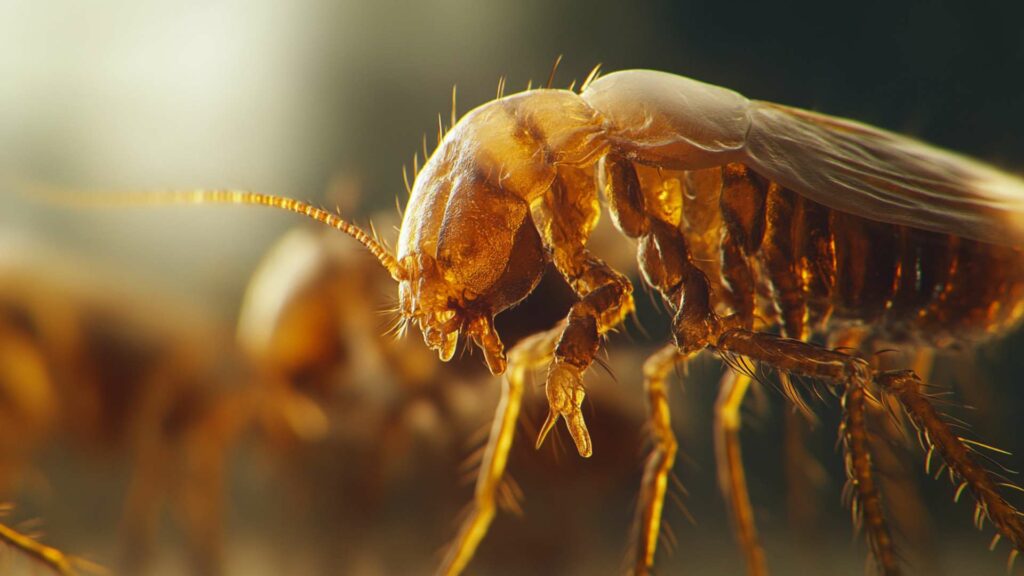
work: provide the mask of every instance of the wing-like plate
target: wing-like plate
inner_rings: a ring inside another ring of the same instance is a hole
[[[751,101],[751,123],[745,147],[746,163],[758,173],[812,200],[834,209],[879,221],[929,230],[1001,245],[1024,247],[1024,180],[985,164],[896,134],[855,122],[765,102]]]

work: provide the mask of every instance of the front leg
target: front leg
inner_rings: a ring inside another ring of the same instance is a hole
[[[588,458],[592,453],[592,445],[581,410],[585,394],[582,376],[597,354],[602,336],[622,322],[625,317],[633,311],[632,286],[627,278],[590,253],[585,247],[590,233],[597,221],[600,211],[595,184],[591,173],[563,165],[549,190],[532,204],[531,213],[543,243],[557,269],[580,299],[570,310],[555,350],[546,381],[546,393],[549,404],[549,414],[538,436],[536,446],[540,446],[559,418],[563,418],[580,455]]]
[[[550,366],[546,382],[546,393],[549,404],[549,414],[539,433],[536,445],[538,449],[559,418],[563,418],[580,455],[586,457],[592,456],[592,443],[580,408],[585,396],[582,375],[593,361],[599,349],[601,337],[620,323],[633,310],[632,287],[627,278],[588,253],[586,249],[579,246],[569,250],[555,246],[555,265],[582,299],[572,306],[554,352],[554,360]]]

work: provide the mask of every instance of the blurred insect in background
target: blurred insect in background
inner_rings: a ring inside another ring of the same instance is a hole
[[[653,446],[642,481],[633,571],[647,574],[654,562],[667,483],[678,449],[668,410],[666,377],[671,368],[705,350],[716,352],[731,368],[722,380],[714,424],[720,480],[751,575],[767,573],[747,491],[739,446],[740,407],[752,383],[770,369],[778,373],[785,396],[804,409],[806,392],[842,397],[842,441],[854,514],[866,531],[872,554],[882,574],[901,572],[874,468],[866,415],[871,405],[894,406],[892,419],[913,424],[927,453],[926,463],[939,459],[954,483],[956,498],[969,491],[976,500],[975,523],[989,522],[1012,545],[1011,560],[1024,546],[1024,520],[1000,492],[1015,486],[985,465],[993,448],[967,436],[936,410],[929,387],[914,370],[881,370],[866,352],[881,344],[912,350],[968,348],[1015,328],[1024,312],[1024,181],[974,160],[863,124],[747,98],[729,90],[658,71],[623,71],[600,77],[596,68],[579,91],[538,89],[495,99],[454,122],[414,180],[396,251],[336,215],[295,200],[242,191],[205,190],[136,197],[137,202],[252,203],[300,213],[339,229],[362,243],[399,284],[399,311],[404,325],[418,325],[428,346],[446,362],[454,356],[461,335],[477,344],[492,374],[506,374],[472,508],[440,570],[455,575],[466,567],[494,517],[528,371],[545,367],[549,414],[538,435],[537,446],[562,418],[580,455],[588,458],[594,449],[581,409],[585,395],[582,377],[595,358],[604,336],[633,312],[632,284],[585,246],[600,213],[601,193],[620,232],[638,241],[638,262],[646,284],[658,292],[671,313],[673,340],[648,360],[643,368]],[[550,261],[579,297],[561,324],[506,350],[494,326],[494,316],[530,295]]]
[[[389,278],[371,261],[334,235],[327,236],[316,230],[300,229],[289,231],[264,257],[249,283],[239,317],[238,338],[258,380],[263,408],[258,411],[262,442],[274,470],[285,480],[290,524],[319,526],[310,534],[295,534],[290,551],[313,545],[322,573],[362,573],[387,558],[374,557],[391,487],[407,472],[415,471],[418,491],[433,488],[432,499],[406,499],[428,508],[444,501],[443,492],[452,485],[465,437],[487,417],[477,408],[489,390],[478,385],[479,375],[440,368],[423,347],[386,331],[387,318],[380,311]],[[449,477],[438,475],[438,470],[448,470]],[[407,510],[408,517],[423,516]]]
[[[122,532],[124,539],[123,571],[140,575],[152,556],[161,508],[170,499],[188,541],[195,574],[215,574],[221,571],[223,472],[225,453],[235,441],[249,411],[230,335],[171,301],[150,295],[131,294],[96,280],[97,270],[40,249],[20,245],[6,247],[0,273],[0,370],[0,417],[5,434],[0,450],[0,491],[8,499],[21,487],[32,487],[31,460],[46,447],[60,444],[99,463],[123,457],[131,461],[132,472],[124,503]]]

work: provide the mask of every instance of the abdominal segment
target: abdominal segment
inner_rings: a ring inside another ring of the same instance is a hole
[[[784,335],[799,339],[853,325],[867,326],[873,335],[896,342],[918,343],[941,347],[968,344],[1010,330],[1024,314],[1024,256],[1019,249],[904,226],[888,224],[828,208],[766,179],[743,164],[733,164],[693,171],[675,171],[640,165],[635,166],[643,192],[644,208],[648,215],[680,228],[694,265],[709,277],[718,314],[739,314],[749,326],[777,327]]]

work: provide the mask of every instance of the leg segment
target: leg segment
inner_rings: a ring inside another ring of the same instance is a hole
[[[843,397],[843,410],[844,416],[841,431],[845,452],[846,473],[852,492],[851,508],[855,521],[865,525],[874,558],[879,564],[882,574],[894,576],[900,573],[899,562],[894,549],[892,538],[885,519],[880,492],[874,478],[872,459],[866,421],[866,392],[861,382],[853,381],[848,386]]]
[[[586,171],[564,167],[559,172],[545,196],[531,206],[531,216],[536,224],[545,247],[550,253],[555,266],[580,299],[571,309],[556,348],[546,381],[546,390],[550,411],[537,439],[538,447],[560,417],[564,419],[580,455],[587,458],[592,454],[592,444],[580,409],[585,393],[581,376],[591,364],[599,348],[601,336],[622,322],[633,309],[632,286],[627,278],[590,253],[585,247],[590,232],[596,223],[600,211],[595,184],[591,175]]]
[[[686,357],[678,353],[674,345],[664,346],[644,363],[644,384],[648,399],[649,421],[653,443],[653,448],[647,459],[641,487],[637,511],[637,527],[638,533],[634,574],[647,574],[654,562],[669,477],[674,464],[678,446],[671,424],[666,378],[668,373]]]
[[[1020,512],[999,494],[997,486],[1008,482],[997,482],[983,466],[979,465],[974,455],[975,447],[985,449],[985,445],[957,436],[929,401],[926,394],[922,392],[923,383],[913,371],[891,371],[878,374],[877,381],[882,390],[895,394],[922,437],[930,455],[936,450],[949,468],[952,478],[959,480],[958,497],[964,488],[969,488],[976,498],[975,522],[980,527],[986,517],[993,523],[999,536],[1006,538],[1017,551],[1024,550],[1024,522]]]
[[[866,425],[869,431],[868,444],[879,490],[884,496],[886,515],[891,524],[893,535],[901,543],[906,542],[906,549],[901,551],[908,565],[923,574],[942,573],[939,558],[935,553],[933,513],[922,497],[917,481],[918,469],[915,447],[908,440],[912,437],[907,432],[907,420],[898,399],[893,394],[877,394],[879,402],[869,401],[866,405]],[[929,349],[924,349],[913,354],[912,370],[924,381],[928,381],[934,352]],[[897,355],[875,355],[872,362],[876,370],[886,371],[889,362],[898,360]],[[883,345],[879,344],[873,347],[877,352]]]
[[[975,448],[988,448],[981,444],[956,435],[921,390],[923,383],[913,371],[894,371],[874,373],[864,360],[806,343],[743,330],[730,330],[717,339],[717,350],[737,354],[769,364],[781,370],[832,381],[840,386],[847,394],[847,401],[855,403],[854,415],[847,415],[848,427],[852,422],[855,429],[863,423],[856,423],[857,403],[862,402],[854,388],[864,389],[873,378],[879,389],[896,395],[902,407],[919,430],[931,453],[938,452],[950,470],[952,477],[961,481],[957,493],[969,488],[977,500],[976,523],[981,525],[986,517],[993,523],[999,536],[1010,541],[1016,551],[1024,550],[1024,522],[1020,512],[1000,495],[997,488],[1002,482],[993,477],[974,457]],[[881,528],[885,525],[879,512],[876,518],[865,518],[870,522],[883,523],[868,532],[874,538],[873,547],[884,545]],[[886,568],[886,557],[878,557],[882,569]],[[852,448],[851,455],[857,461],[856,448]],[[854,473],[864,474],[855,467]]]
[[[855,517],[864,519],[871,548],[883,575],[892,576],[899,574],[898,561],[882,508],[881,498],[876,485],[872,468],[865,421],[865,388],[871,381],[872,371],[867,362],[859,358],[796,340],[743,330],[731,330],[717,337],[717,349],[722,352],[739,355],[768,364],[786,372],[828,380],[844,391],[844,419],[843,438],[847,453],[847,471],[854,494],[853,510]]]
[[[556,249],[554,260],[557,266],[581,299],[570,310],[565,327],[555,349],[553,362],[550,366],[546,382],[546,393],[549,403],[549,414],[539,433],[537,447],[541,445],[559,417],[563,418],[580,455],[588,458],[592,453],[592,443],[580,408],[585,396],[582,376],[598,352],[601,336],[619,324],[633,308],[632,287],[627,279],[587,252],[583,247],[571,253],[563,253]]]
[[[741,404],[752,381],[749,376],[730,369],[724,374],[715,408],[715,443],[719,482],[725,499],[729,504],[735,532],[746,559],[748,575],[763,576],[767,574],[764,552],[758,536],[744,472],[739,434]]]
[[[503,389],[477,479],[474,498],[469,514],[463,522],[457,535],[450,547],[438,572],[446,576],[456,576],[464,570],[487,531],[496,512],[497,498],[514,437],[516,423],[519,415],[526,376],[529,371],[549,362],[556,340],[561,332],[561,327],[556,328],[530,337],[517,344],[509,353],[508,371],[503,381]]]

